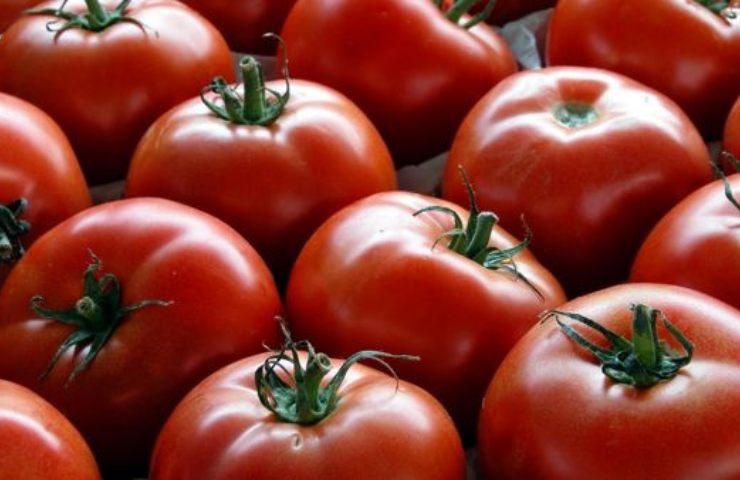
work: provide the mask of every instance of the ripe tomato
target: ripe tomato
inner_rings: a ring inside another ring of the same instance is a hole
[[[157,433],[180,398],[206,375],[237,359],[261,351],[263,342],[274,343],[278,335],[272,318],[281,311],[277,290],[264,263],[244,239],[224,223],[193,208],[162,199],[130,199],[97,205],[63,222],[37,241],[11,272],[0,293],[0,376],[35,390],[63,412],[85,436],[104,470],[143,473]]]
[[[0,39],[0,90],[23,98],[40,107],[59,123],[71,142],[89,182],[95,184],[123,178],[137,142],[150,124],[170,107],[190,97],[217,74],[233,78],[233,67],[230,52],[223,38],[212,25],[183,4],[169,0],[132,0],[123,13],[132,21],[120,21],[98,32],[76,27],[58,31],[65,22],[50,15],[27,15],[15,23]],[[70,0],[65,11],[79,13],[87,11],[83,0]],[[113,10],[115,0],[103,0],[103,5],[109,12]],[[58,8],[59,1],[43,4],[49,8]]]
[[[651,386],[637,387],[615,381],[603,374],[597,359],[559,330],[558,324],[553,318],[532,329],[513,349],[503,362],[486,393],[479,425],[479,457],[485,478],[517,479],[530,478],[566,479],[683,478],[737,478],[740,474],[740,418],[735,414],[740,398],[740,311],[707,295],[686,288],[654,284],[627,284],[613,287],[586,295],[559,307],[558,311],[584,315],[629,340],[633,315],[628,308],[630,304],[642,304],[659,310],[693,345],[693,355],[664,326],[658,313],[659,335],[669,343],[674,353],[664,351],[657,358],[667,379]],[[555,318],[601,348],[610,346],[605,338],[564,314],[558,314]],[[644,353],[653,361],[650,351],[638,347],[635,355],[625,348],[621,360],[637,369],[647,364],[639,357]],[[616,377],[624,366],[615,358],[605,370]],[[691,360],[671,377],[665,374]],[[654,338],[649,335],[641,338],[653,346]],[[635,306],[635,314],[643,308]]]
[[[265,480],[275,479],[306,480],[320,479],[354,480],[392,478],[414,480],[461,480],[465,478],[465,456],[459,436],[449,415],[433,397],[418,387],[362,365],[351,366],[357,358],[345,362],[329,359],[325,355],[292,351],[285,356],[259,354],[227,366],[207,378],[183,399],[170,417],[158,438],[151,463],[150,480],[239,480],[249,478]],[[270,375],[291,383],[291,389],[269,388]],[[325,400],[335,391],[339,400]],[[321,382],[321,389],[310,387],[315,382]],[[267,376],[256,377],[258,369]],[[341,384],[333,385],[344,374]],[[332,383],[321,377],[328,374]],[[298,361],[302,364],[300,369],[294,367]]]
[[[468,115],[459,129],[448,158],[443,180],[443,197],[456,202],[464,201],[466,194],[455,177],[458,164],[465,168],[477,190],[481,207],[497,211],[505,228],[513,229],[522,214],[533,231],[532,250],[563,284],[571,296],[626,280],[630,265],[642,241],[654,224],[679,200],[712,178],[709,154],[699,134],[684,113],[669,99],[649,88],[620,75],[598,69],[552,67],[541,70],[522,72],[505,80],[485,96]]]
[[[181,0],[186,4],[200,13],[215,25],[218,30],[222,33],[232,50],[238,52],[269,55],[275,53],[275,43],[262,37],[267,33],[275,33],[279,32],[291,8],[297,0],[253,0],[237,2],[225,0]]]
[[[448,149],[456,128],[465,114],[481,96],[500,80],[517,70],[517,65],[505,41],[487,25],[479,24],[467,30],[446,17],[431,0],[298,0],[289,14],[281,34],[291,55],[291,70],[296,77],[316,81],[334,88],[346,95],[362,109],[381,132],[398,165],[421,162]]]
[[[24,387],[4,380],[0,380],[0,470],[4,478],[30,480],[96,480],[101,479],[93,454],[78,431],[60,412],[38,395]]]
[[[448,202],[407,192],[385,192],[358,201],[331,217],[309,240],[299,256],[290,277],[286,295],[286,305],[293,330],[303,336],[311,336],[319,348],[334,356],[345,357],[362,348],[407,353],[421,357],[421,362],[406,362],[396,367],[399,376],[420,386],[436,396],[452,415],[464,436],[469,437],[474,429],[476,413],[485,388],[498,364],[514,343],[534,323],[540,311],[560,304],[566,300],[558,283],[527,250],[501,255],[509,260],[501,269],[489,269],[437,242],[454,226],[453,219],[441,212],[431,211],[413,214],[426,207],[437,204],[467,220],[468,212]],[[506,251],[519,242],[497,226],[490,235],[481,235],[482,246],[494,246]]]
[[[345,97],[326,87],[311,82],[291,81],[290,96],[282,112],[269,125],[243,124],[216,116],[198,97],[173,109],[152,125],[138,146],[129,171],[126,188],[127,196],[158,196],[180,201],[208,212],[227,222],[244,236],[265,259],[279,279],[285,279],[299,251],[312,232],[335,211],[355,200],[376,192],[395,189],[396,185],[393,163],[382,138],[364,114]],[[281,89],[279,81],[256,85],[257,90]],[[244,98],[255,97],[259,92],[245,92]]]
[[[678,103],[707,138],[719,140],[723,123],[733,103],[740,93],[740,2],[736,0],[703,3],[731,4],[720,13],[715,13],[698,1],[653,0],[647,5],[643,0],[561,0],[557,4],[551,19],[546,57],[549,65],[578,65],[604,68],[621,73],[656,89]]]
[[[39,3],[39,0],[3,0],[0,4],[0,34],[5,31],[8,27],[22,15],[24,10],[30,8]]]
[[[9,95],[0,93],[0,213],[0,241],[2,245],[0,259],[0,285],[12,266],[29,246],[42,234],[58,223],[91,205],[91,199],[81,170],[67,138],[53,120],[41,110],[27,102]],[[19,215],[15,215],[15,207],[25,205]]]
[[[738,97],[725,123],[723,139],[723,147],[740,159],[740,97]]]
[[[707,293],[740,309],[740,219],[740,212],[725,196],[725,185],[721,179],[701,188],[687,197],[667,213],[653,229],[643,244],[633,264],[630,280],[638,282],[654,282],[681,285]],[[728,178],[735,198],[740,198],[740,174],[735,174]]]

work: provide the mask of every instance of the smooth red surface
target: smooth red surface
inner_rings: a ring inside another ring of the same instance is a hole
[[[22,16],[25,9],[28,9],[33,7],[41,1],[39,0],[3,0],[0,4],[0,34],[6,30],[11,24]]]
[[[29,233],[21,237],[22,244],[27,248],[40,236],[56,224],[91,205],[91,198],[81,170],[67,138],[56,123],[41,110],[29,103],[13,96],[0,93],[0,202],[8,203],[24,197],[28,202],[28,207],[20,218],[29,222],[31,226]],[[0,265],[0,285],[11,267],[6,265]]]
[[[112,472],[141,473],[145,469],[156,435],[172,409],[186,392],[211,372],[237,359],[262,351],[263,343],[276,344],[277,330],[274,318],[281,310],[277,290],[264,263],[242,237],[222,222],[200,211],[167,200],[146,198],[110,202],[89,209],[60,224],[36,242],[10,274],[0,293],[0,376],[31,388],[61,410],[85,436],[103,468]],[[102,260],[102,273],[116,274],[123,289],[122,305],[127,306],[149,298],[171,301],[172,305],[143,307],[127,316],[87,369],[65,387],[68,374],[87,349],[69,349],[44,381],[38,379],[65,338],[71,333],[71,328],[58,322],[37,317],[28,306],[32,295],[43,295],[45,308],[68,309],[81,297],[83,272],[90,262],[90,250]]]
[[[668,98],[623,76],[596,69],[551,67],[543,70],[522,72],[505,80],[481,100],[465,119],[456,137],[448,158],[442,185],[444,198],[464,204],[468,196],[458,180],[457,166],[463,165],[477,193],[480,205],[498,214],[504,228],[517,229],[522,214],[533,232],[532,250],[562,283],[571,296],[627,280],[632,261],[640,245],[654,224],[679,200],[712,179],[709,155],[701,137],[684,113]],[[553,112],[568,101],[593,107],[598,115],[592,123],[568,128],[556,120]]]
[[[633,264],[630,280],[640,282],[659,282],[685,286],[707,293],[740,309],[740,211],[725,197],[723,180],[717,180],[693,193],[678,204],[656,225],[642,246]],[[732,191],[736,199],[740,199],[740,173],[729,177]]]
[[[630,303],[643,303],[659,309],[695,345],[693,360],[672,379],[643,390],[612,382],[602,372],[597,360],[566,337],[552,319],[532,329],[517,345],[503,362],[486,394],[479,424],[479,458],[485,478],[507,479],[540,478],[557,479],[694,478],[717,479],[738,478],[740,474],[740,420],[737,415],[737,406],[740,401],[740,311],[707,295],[680,287],[652,284],[631,284],[614,287],[581,297],[561,306],[559,310],[585,315],[624,336],[631,338],[632,312],[627,308]],[[604,348],[609,345],[601,335],[561,317],[580,333]],[[671,338],[661,325],[658,330],[663,338]]]
[[[97,480],[101,478],[92,453],[80,434],[66,418],[50,404],[30,390],[22,386],[0,379],[0,471],[4,478],[28,480]]]
[[[262,36],[267,33],[279,33],[289,12],[297,0],[182,0],[212,22],[225,38],[233,51],[245,53],[271,55],[275,53],[277,45],[274,39],[266,39]]]
[[[0,90],[23,98],[43,109],[57,121],[71,141],[89,182],[96,184],[123,178],[137,142],[154,120],[171,107],[195,95],[217,75],[234,78],[232,59],[226,42],[211,24],[184,4],[170,0],[133,0],[127,10],[129,16],[146,25],[143,29],[131,23],[119,23],[99,33],[70,28],[58,36],[46,29],[54,17],[42,15],[26,16],[14,24],[0,39]],[[84,10],[84,1],[71,0],[66,7],[69,11],[79,12]],[[111,10],[119,1],[109,0],[101,3]],[[59,2],[49,2],[46,7],[57,7]]]
[[[153,125],[137,148],[127,179],[126,192],[127,196],[160,196],[189,204],[217,216],[239,231],[262,255],[278,277],[286,278],[299,251],[312,232],[334,212],[353,201],[374,193],[396,188],[395,172],[390,155],[378,132],[360,110],[345,97],[330,89],[314,83],[291,80],[291,97],[282,115],[270,127],[235,125],[215,117],[197,97],[171,110]],[[283,91],[284,86],[281,81],[267,82],[267,88]]]
[[[725,123],[723,139],[723,147],[740,159],[740,96],[739,96],[729,114]]]
[[[375,479],[464,480],[465,476],[465,458],[461,441],[449,416],[433,397],[418,387],[362,365],[352,366],[339,392],[340,399],[337,407],[328,417],[315,425],[303,426],[280,421],[259,403],[253,374],[268,354],[261,354],[235,363],[213,374],[187,395],[169,419],[158,439],[151,463],[150,480],[242,480],[246,478],[306,480],[322,479],[353,480]],[[333,376],[340,362],[334,360],[335,370],[327,375],[327,380]],[[391,361],[394,366],[402,361]]]
[[[397,165],[419,163],[448,149],[454,133],[463,117],[478,99],[499,81],[517,70],[517,65],[505,41],[487,25],[480,24],[468,31],[447,20],[431,1],[405,0],[298,0],[289,14],[281,34],[287,45],[292,75],[331,86],[346,95],[363,110],[378,128],[389,147]]]
[[[415,383],[435,395],[450,412],[464,436],[471,436],[483,392],[498,364],[520,336],[536,323],[538,312],[562,304],[566,298],[554,277],[527,251],[514,257],[517,269],[541,291],[544,301],[522,281],[507,273],[489,270],[448,249],[444,240],[433,247],[436,240],[453,226],[452,218],[440,213],[426,213],[414,217],[413,212],[430,205],[444,205],[454,209],[466,220],[468,215],[465,210],[442,200],[405,192],[379,193],[355,203],[336,214],[320,227],[300,254],[290,278],[286,296],[286,309],[296,338],[312,338],[318,349],[341,358],[364,348],[421,356],[421,361],[399,363],[395,368],[400,377]],[[507,248],[519,242],[500,228],[496,228],[488,245]]]
[[[577,65],[603,68],[619,72],[658,90],[674,100],[682,107],[708,140],[720,140],[722,126],[731,106],[740,93],[740,2],[733,0],[735,18],[723,18],[693,0],[652,0],[648,3],[641,0],[560,0],[551,18],[547,51],[547,63],[551,65]]]

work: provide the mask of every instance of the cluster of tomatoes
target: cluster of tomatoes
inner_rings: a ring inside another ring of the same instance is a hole
[[[740,1],[687,0],[319,0],[189,1],[161,0],[14,0],[0,5],[0,381],[0,477],[19,478],[286,479],[641,478],[736,478],[740,472],[740,237],[740,80]],[[525,70],[495,27],[534,11],[546,18],[545,68]],[[398,170],[445,154],[436,195],[398,189]],[[110,182],[124,183],[123,198],[93,202],[90,190]],[[276,57],[275,78],[266,82],[263,64],[239,51]]]

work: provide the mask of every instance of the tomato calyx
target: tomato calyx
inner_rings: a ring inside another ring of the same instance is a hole
[[[31,309],[42,318],[52,319],[75,328],[57,350],[46,368],[39,377],[41,381],[48,376],[64,352],[73,347],[90,345],[89,349],[82,359],[76,363],[66,381],[65,386],[75,379],[92,361],[112,336],[125,317],[135,311],[148,306],[169,306],[172,301],[156,300],[144,300],[125,307],[121,305],[122,289],[117,277],[110,272],[99,277],[98,273],[102,267],[100,259],[91,251],[91,261],[83,274],[83,296],[75,302],[73,307],[58,311],[42,307],[43,297],[36,294],[31,300]]]
[[[429,212],[437,211],[450,215],[454,221],[454,227],[437,238],[432,246],[433,249],[441,240],[447,238],[451,239],[447,246],[451,250],[470,259],[489,270],[500,270],[511,274],[517,279],[522,281],[543,301],[544,297],[537,287],[517,269],[514,257],[528,247],[531,241],[532,234],[527,224],[523,222],[526,232],[524,239],[519,244],[507,249],[501,249],[497,247],[488,245],[492,232],[499,219],[495,213],[488,211],[481,212],[476,199],[474,190],[463,168],[459,167],[459,171],[468,194],[470,215],[466,226],[457,212],[445,206],[433,205],[428,206],[414,212],[414,216]]]
[[[698,3],[709,10],[713,13],[725,19],[733,19],[737,17],[737,15],[733,8],[732,2],[729,0],[696,0]]]
[[[576,313],[552,310],[545,313],[543,321],[553,316],[562,332],[571,340],[594,355],[602,363],[601,367],[604,374],[617,383],[627,384],[642,389],[651,387],[660,382],[669,380],[675,377],[679,369],[689,364],[693,353],[693,345],[666,317],[661,311],[643,304],[630,305],[633,315],[633,332],[631,341],[617,334],[591,319]],[[602,348],[589,341],[560,319],[561,315],[600,332],[611,343],[611,349]],[[685,355],[679,355],[665,342],[659,339],[656,326],[658,316],[662,319],[664,326],[685,351]]]
[[[719,164],[713,162],[712,167],[717,177],[722,179],[724,186],[724,193],[729,202],[740,212],[740,202],[734,197],[731,185],[727,176],[723,171]],[[740,160],[728,151],[725,150],[720,153],[720,157],[733,167],[740,174]]]
[[[322,385],[322,380],[332,368],[332,363],[328,356],[322,353],[317,353],[312,345],[306,340],[294,342],[284,320],[278,318],[284,338],[284,342],[280,350],[268,357],[255,373],[255,381],[260,402],[283,422],[305,425],[316,424],[328,416],[336,408],[339,398],[338,391],[349,370],[355,363],[365,360],[373,360],[380,363],[397,378],[392,368],[384,359],[420,360],[417,356],[391,354],[380,351],[367,350],[358,352],[348,357],[340,367],[335,375],[326,385]],[[308,356],[303,367],[298,354],[299,349],[305,350]],[[290,377],[290,384],[282,379],[280,373]],[[287,369],[283,362],[289,363],[292,368]]]
[[[445,2],[442,0],[433,0],[434,4],[443,12],[446,18],[454,23],[459,25],[463,28],[468,29],[486,20],[492,12],[496,4],[496,0],[456,0],[450,3],[448,8],[444,11]],[[484,8],[477,14],[473,16],[465,22],[460,24],[461,18],[474,6],[483,1],[487,2]]]
[[[553,111],[553,115],[555,119],[559,124],[569,128],[576,129],[594,123],[599,117],[598,111],[590,104],[583,102],[570,101],[558,104]]]
[[[82,14],[78,14],[63,10],[69,0],[63,0],[60,6],[55,8],[29,9],[24,13],[34,15],[50,15],[58,19],[48,23],[47,30],[56,34],[55,38],[70,29],[77,28],[94,32],[100,32],[118,23],[130,23],[135,25],[145,32],[147,27],[138,20],[126,15],[126,10],[132,0],[122,0],[111,12],[105,9],[98,0],[86,0],[87,12]],[[57,26],[60,22],[62,26]]]
[[[201,101],[218,117],[233,124],[269,126],[279,118],[290,98],[290,87],[287,56],[285,46],[280,38],[271,34],[267,35],[277,37],[281,45],[283,53],[283,64],[282,71],[286,85],[285,93],[282,94],[265,86],[265,80],[262,66],[253,56],[246,56],[240,60],[239,64],[243,80],[243,95],[240,96],[236,89],[228,85],[222,77],[216,77],[200,92]],[[215,93],[221,101],[219,105],[205,96],[209,93]],[[267,92],[273,97],[268,100]]]
[[[24,197],[8,203],[0,203],[0,263],[5,264],[12,264],[22,257],[25,251],[19,237],[28,233],[31,227],[30,223],[19,218],[25,210],[27,206],[27,201]]]

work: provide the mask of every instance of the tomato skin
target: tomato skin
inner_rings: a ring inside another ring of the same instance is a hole
[[[405,362],[394,367],[400,377],[421,386],[438,398],[451,414],[464,437],[469,437],[474,428],[475,418],[483,393],[497,365],[517,339],[536,321],[539,311],[564,303],[565,297],[557,281],[527,250],[515,257],[517,268],[542,292],[543,301],[523,282],[506,273],[491,271],[448,249],[443,242],[433,248],[434,241],[453,226],[451,219],[438,213],[427,213],[414,217],[413,212],[430,205],[446,205],[467,219],[467,212],[449,202],[406,192],[389,192],[374,195],[354,203],[333,216],[316,231],[299,255],[289,281],[285,298],[289,318],[296,337],[311,337],[317,348],[331,355],[345,357],[363,348],[421,356],[421,362]],[[507,248],[518,243],[512,236],[497,227],[489,245]]]
[[[552,320],[533,328],[514,348],[501,365],[486,394],[479,424],[479,457],[485,478],[612,479],[627,478],[722,479],[740,476],[740,431],[735,413],[740,396],[740,311],[707,295],[681,287],[653,284],[628,284],[608,288],[573,300],[557,309],[586,315],[627,338],[631,337],[631,314],[628,304],[643,303],[658,308],[695,346],[693,360],[672,379],[643,390],[612,382],[602,372],[594,357],[569,340]],[[576,326],[578,331],[601,346],[608,346],[603,337]]]
[[[56,224],[91,205],[91,198],[81,170],[67,138],[56,123],[45,113],[31,104],[18,98],[0,92],[0,202],[7,203],[22,197],[28,201],[28,207],[20,218],[29,222],[31,226],[29,233],[21,237],[21,242],[26,249],[40,236]],[[4,280],[10,267],[3,264],[0,268],[0,285]]]
[[[0,447],[2,451],[0,458],[0,470],[5,478],[29,480],[46,480],[51,478],[61,480],[100,480],[100,474],[92,453],[80,434],[66,418],[49,403],[29,389],[5,380],[0,380]]]
[[[123,178],[137,142],[151,123],[169,108],[194,95],[216,75],[234,78],[231,54],[223,38],[212,25],[185,5],[169,0],[133,0],[127,10],[130,16],[145,25],[144,29],[130,23],[117,24],[99,33],[70,28],[55,39],[55,33],[47,31],[47,25],[55,18],[43,15],[26,16],[14,24],[0,39],[0,90],[23,98],[40,107],[56,120],[70,139],[89,182],[95,184]],[[77,12],[84,11],[82,0],[70,0],[68,10]],[[110,0],[101,2],[111,10],[117,2]],[[57,7],[56,1],[44,5]]]
[[[642,241],[654,224],[681,198],[712,179],[709,154],[697,130],[675,104],[664,96],[623,76],[602,70],[573,67],[550,67],[542,70],[522,72],[505,80],[485,96],[468,115],[461,126],[450,151],[442,183],[444,198],[460,203],[465,201],[467,195],[457,179],[458,164],[463,166],[476,190],[481,207],[495,211],[501,218],[503,228],[514,229],[521,214],[533,231],[532,250],[562,283],[570,297],[626,280],[630,265]],[[592,106],[598,114],[592,123],[567,128],[556,120],[555,111],[567,102]]]
[[[160,196],[189,204],[217,216],[235,228],[257,249],[279,278],[286,278],[296,256],[312,232],[335,211],[357,199],[377,192],[397,188],[392,158],[380,135],[363,113],[345,97],[316,83],[291,80],[291,98],[281,116],[269,127],[232,124],[214,116],[197,97],[171,110],[154,124],[139,144],[129,171],[126,188],[127,196]],[[282,91],[281,81],[267,82],[266,88]]]
[[[292,76],[318,82],[334,88],[346,95],[364,111],[379,130],[389,147],[397,165],[421,162],[448,149],[456,128],[465,114],[480,97],[501,79],[517,71],[517,65],[505,41],[487,25],[481,23],[468,31],[447,20],[432,2],[412,0],[298,0],[286,20],[281,35],[287,44]]]
[[[666,214],[654,228],[644,242],[632,266],[630,281],[665,283],[684,286],[707,293],[740,309],[740,232],[738,228],[740,221],[740,213],[725,197],[723,180],[718,180],[701,188],[684,199]],[[728,177],[735,198],[740,198],[740,173]]]
[[[39,3],[39,0],[3,0],[0,4],[0,33],[4,32],[11,24],[23,15],[23,11],[34,6]]]
[[[265,33],[278,33],[296,0],[251,0],[244,2],[237,2],[226,0],[183,0],[183,2],[200,13],[215,25],[225,38],[233,51],[245,53],[269,55],[275,54],[276,44],[275,40],[262,38]]]
[[[198,479],[223,480],[251,478],[304,480],[322,478],[355,480],[386,478],[455,480],[465,478],[465,457],[461,441],[448,414],[432,396],[420,388],[363,365],[353,365],[339,391],[341,396],[338,406],[329,416],[315,425],[303,426],[277,420],[258,400],[253,374],[269,354],[259,354],[227,366],[207,378],[183,399],[168,420],[159,437],[153,454],[149,479],[154,480],[179,480]],[[335,372],[340,362],[333,360]]]
[[[723,18],[694,1],[656,0],[647,4],[639,0],[565,0],[558,2],[551,19],[546,55],[548,65],[577,65],[603,68],[621,73],[656,89],[676,101],[708,139],[720,139],[722,124],[733,103],[740,93],[740,15],[735,18]],[[733,0],[735,14],[740,14],[740,3]]]
[[[167,200],[144,198],[110,202],[93,207],[63,222],[37,241],[11,272],[0,293],[0,376],[31,388],[61,410],[86,437],[102,468],[117,472],[144,469],[157,433],[180,398],[205,376],[236,359],[261,351],[263,342],[274,343],[278,340],[274,316],[282,312],[278,292],[265,265],[246,241],[224,223],[200,211]],[[122,286],[124,307],[150,298],[174,302],[168,306],[147,306],[128,315],[85,371],[65,386],[73,365],[81,359],[82,349],[67,350],[45,380],[38,380],[59,346],[71,332],[71,328],[56,321],[39,318],[28,306],[32,295],[43,295],[46,308],[69,309],[82,294],[82,273],[90,262],[90,250],[103,261],[103,272],[116,274]]]
[[[735,157],[740,158],[740,96],[739,96],[729,114],[725,123],[723,138],[723,148],[735,155]],[[727,170],[727,174],[732,173],[733,170]]]

